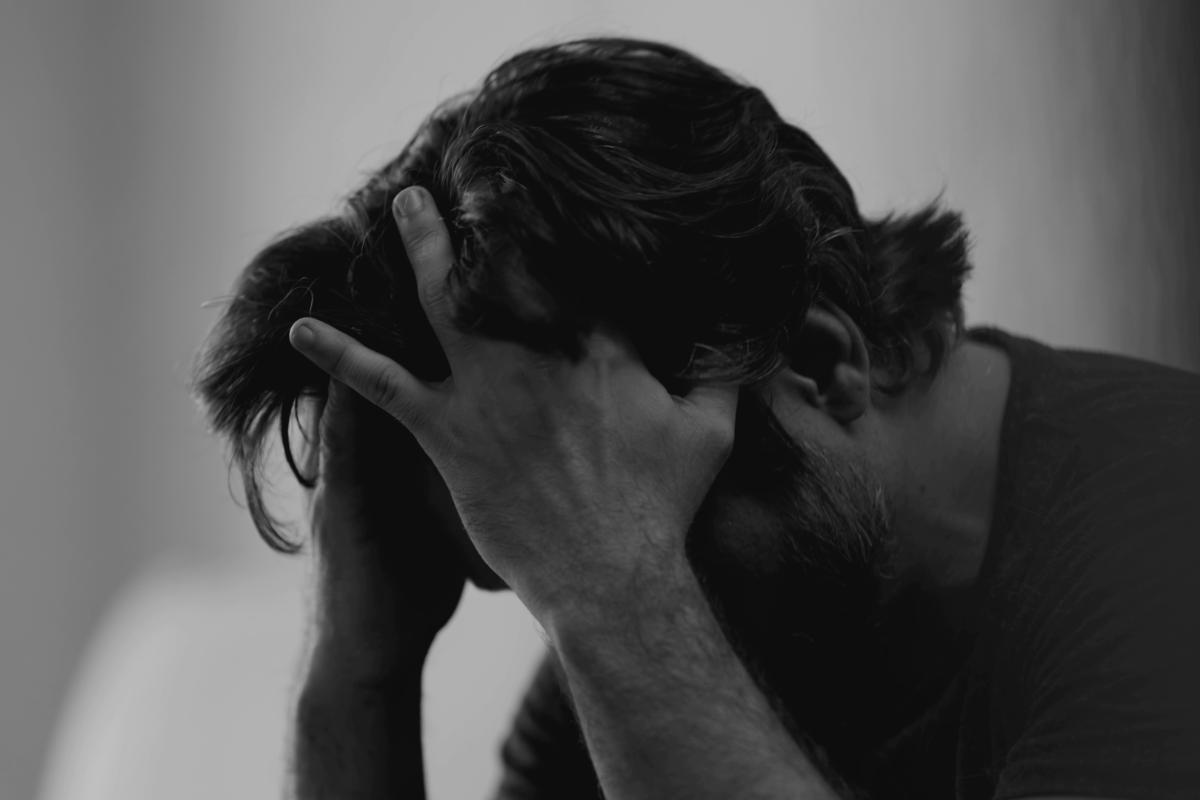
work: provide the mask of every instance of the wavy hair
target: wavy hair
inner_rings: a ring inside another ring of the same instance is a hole
[[[622,38],[589,38],[528,50],[502,62],[474,89],[435,108],[405,148],[346,197],[338,213],[282,233],[251,259],[197,361],[194,386],[214,430],[229,441],[256,527],[273,549],[296,551],[262,503],[263,452],[277,428],[292,472],[306,487],[315,484],[295,460],[288,435],[301,398],[323,394],[327,377],[288,345],[290,324],[305,314],[324,320],[431,380],[447,376],[448,366],[419,305],[412,272],[389,209],[396,194],[410,184],[427,187],[444,215],[458,257],[448,284],[460,326],[570,357],[578,355],[583,335],[601,320],[627,333],[651,372],[672,387],[708,380],[755,384],[787,364],[795,328],[815,301],[837,303],[863,331],[873,361],[887,377],[880,389],[898,393],[918,374],[935,372],[962,330],[961,286],[968,272],[967,238],[960,216],[933,203],[915,213],[865,220],[845,177],[806,131],[784,121],[762,92],[674,46]]]

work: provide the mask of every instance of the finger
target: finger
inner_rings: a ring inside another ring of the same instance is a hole
[[[448,357],[457,345],[459,336],[452,317],[452,309],[447,292],[447,279],[454,261],[454,251],[448,233],[430,194],[420,186],[410,186],[398,194],[393,202],[393,211],[415,278],[421,304]]]
[[[681,406],[714,437],[714,443],[727,451],[733,446],[739,390],[738,385],[720,384],[701,384],[696,386],[685,396],[679,400]]]
[[[372,403],[390,414],[415,433],[432,405],[434,391],[390,359],[367,348],[349,336],[315,319],[303,318],[294,324],[289,333],[290,342],[302,354],[333,378],[343,383]]]
[[[336,379],[330,378],[324,401],[321,408],[319,417],[323,441],[327,434],[332,434],[339,441],[348,443],[353,440],[357,432],[357,422],[352,411],[352,399],[356,394],[344,384]]]
[[[330,378],[326,395],[319,414],[320,442],[323,459],[353,462],[354,445],[360,434],[360,413],[370,405],[353,390],[337,379]]]
[[[351,389],[332,377],[328,382],[327,392],[318,412],[319,440],[319,468],[324,480],[328,481],[331,476],[341,477],[352,473],[357,463],[354,454],[354,444],[359,434],[359,420],[352,405],[355,399],[364,406],[369,405]]]

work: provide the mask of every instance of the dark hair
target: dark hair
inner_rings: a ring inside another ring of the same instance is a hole
[[[392,198],[408,184],[426,186],[445,216],[459,258],[448,283],[461,326],[570,356],[578,353],[581,335],[602,320],[628,334],[651,372],[670,385],[713,379],[749,384],[771,376],[787,360],[792,331],[814,301],[834,302],[861,327],[874,362],[890,376],[882,388],[897,392],[927,364],[914,358],[919,349],[928,353],[927,372],[935,371],[962,328],[961,285],[968,271],[966,235],[960,217],[933,204],[914,214],[864,221],[847,180],[807,133],[783,120],[761,91],[672,46],[646,41],[599,37],[528,50],[503,62],[475,89],[436,108],[402,152],[347,197],[341,213],[284,233],[259,252],[246,268],[197,365],[196,387],[216,431],[229,438],[255,524],[270,546],[291,552],[299,546],[283,536],[263,505],[260,489],[263,449],[277,423],[288,463],[302,484],[313,485],[294,460],[287,434],[299,397],[324,393],[327,378],[288,345],[288,327],[304,314],[327,321],[431,380],[449,371],[418,303],[412,273],[390,211]]]

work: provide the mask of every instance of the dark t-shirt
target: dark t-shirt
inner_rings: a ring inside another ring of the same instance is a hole
[[[865,763],[874,764],[863,779],[866,797],[978,800],[1043,795],[1078,795],[1120,798],[1200,798],[1200,376],[1123,357],[1055,349],[992,329],[975,329],[970,336],[1008,352],[1012,376],[1002,433],[993,524],[976,592],[968,653],[935,700]],[[537,672],[503,748],[502,798],[596,798],[600,792],[581,734],[549,660]]]

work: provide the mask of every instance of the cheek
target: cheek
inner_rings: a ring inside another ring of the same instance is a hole
[[[689,548],[696,566],[715,578],[720,577],[725,581],[735,580],[747,584],[776,577],[786,560],[789,531],[789,521],[762,499],[743,495],[724,494],[710,499],[697,518],[689,534]]]
[[[776,625],[794,613],[791,587],[803,585],[804,577],[797,572],[794,561],[788,554],[792,532],[788,518],[762,499],[742,495],[724,497],[710,503],[689,533],[688,549],[693,568],[700,579],[710,602],[736,631],[736,638],[750,643],[769,633],[770,626]]]

